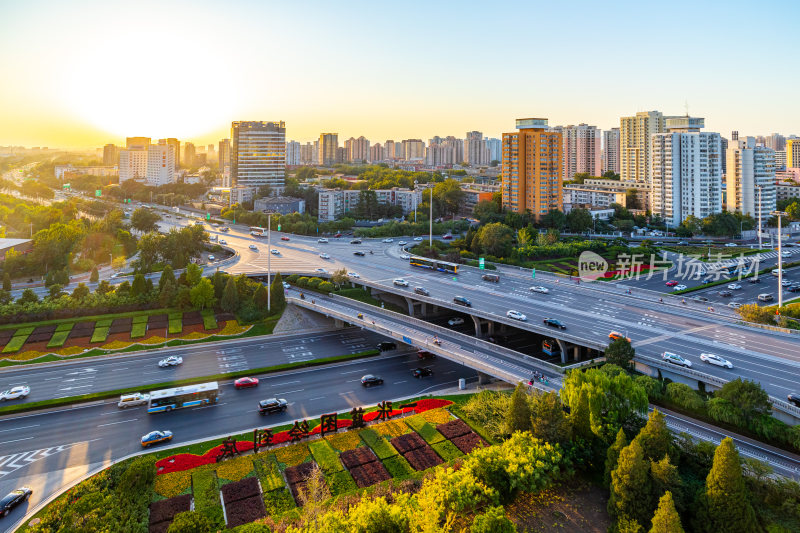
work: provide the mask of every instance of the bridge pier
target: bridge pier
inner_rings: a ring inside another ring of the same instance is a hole
[[[334,318],[334,326],[338,329],[343,329],[346,325],[343,320],[342,320],[338,318]]]
[[[408,310],[408,312],[411,317],[420,317],[424,318],[428,315],[427,310],[427,304],[424,302],[420,302],[408,297],[404,297]]]
[[[486,324],[487,328],[485,335],[492,335],[494,332],[494,322],[482,319],[473,315],[470,315],[474,323],[475,327],[475,334],[477,338],[483,338],[484,336],[483,325]]]
[[[568,361],[568,357],[567,346],[565,342],[560,339],[555,339],[559,346],[560,351],[561,355],[561,360],[562,364],[566,364]]]
[[[478,380],[478,385],[487,385],[487,384],[491,383],[492,377],[486,374],[481,372],[477,372]]]

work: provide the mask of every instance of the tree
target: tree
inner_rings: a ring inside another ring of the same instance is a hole
[[[615,442],[608,448],[606,456],[604,480],[605,485],[610,485],[611,481],[611,473],[617,468],[620,452],[629,444],[623,429],[620,428],[617,434]]]
[[[459,182],[453,179],[448,179],[439,183],[434,186],[433,193],[434,201],[437,203],[442,215],[450,215],[455,216],[459,211],[463,205],[465,194]]]
[[[476,236],[473,240],[473,250],[477,253],[483,252],[496,257],[506,257],[511,251],[514,238],[514,230],[505,224],[499,223],[490,223],[479,229]]]
[[[202,278],[199,282],[190,289],[190,297],[192,305],[197,308],[203,309],[212,307],[216,301],[214,294],[214,289],[211,281],[207,278]]]
[[[8,272],[5,272],[3,276],[3,290],[10,292],[12,290],[12,286],[10,276]]]
[[[573,208],[566,216],[566,224],[570,231],[577,233],[582,233],[592,228],[593,224],[593,219],[591,214],[587,209],[579,208]]]
[[[101,280],[95,290],[95,293],[101,295],[106,295],[114,290],[108,280]]]
[[[635,350],[632,346],[629,340],[623,337],[619,337],[611,342],[605,352],[605,355],[607,363],[616,365],[626,369],[630,368],[635,354]]]
[[[649,522],[653,512],[652,497],[649,475],[649,464],[639,443],[634,441],[620,452],[617,468],[612,473],[611,492],[608,504],[608,510],[612,517],[627,517],[636,521],[643,526]]]
[[[189,263],[186,268],[186,282],[187,286],[191,288],[197,285],[202,277],[202,268],[198,265],[194,263]]]
[[[714,397],[709,403],[709,415],[716,420],[734,424],[744,425],[750,428],[755,418],[764,415],[768,415],[772,409],[768,394],[764,390],[761,385],[753,381],[736,378],[735,380],[729,381],[719,390],[714,393]]]
[[[210,518],[198,511],[187,511],[176,514],[166,533],[212,533],[218,529]]]
[[[330,277],[330,281],[339,287],[344,284],[348,282],[347,268],[340,268],[342,269],[335,270]]]
[[[634,440],[638,441],[645,453],[645,457],[651,460],[660,460],[668,454],[675,457],[676,451],[672,443],[672,435],[667,427],[664,415],[659,410],[655,409],[649,414],[647,423],[640,431]]]
[[[271,307],[271,312],[277,312],[283,309],[286,304],[285,296],[282,279],[280,273],[277,273],[272,282],[272,285],[270,289]]]
[[[742,304],[737,310],[743,320],[756,323],[765,324],[774,324],[775,314],[767,308],[760,306],[757,304]]]
[[[47,298],[51,300],[55,300],[59,298],[65,294],[63,290],[63,286],[59,284],[53,284],[48,287],[48,294]]]
[[[531,431],[533,436],[549,443],[567,444],[571,437],[571,429],[558,394],[554,392],[544,393],[537,391],[530,395]]]
[[[517,431],[529,431],[531,428],[531,412],[528,400],[528,393],[524,384],[518,383],[512,395],[508,413],[506,420],[506,433],[511,434]]]
[[[115,294],[122,296],[126,296],[130,295],[131,287],[131,283],[126,280],[116,286]]]
[[[706,479],[706,489],[700,500],[700,507],[697,518],[696,529],[701,532],[714,533],[747,533],[761,531],[759,526],[746,489],[738,454],[731,438],[724,438],[714,453],[713,465]]]
[[[89,288],[83,283],[79,283],[75,288],[71,294],[72,298],[77,301],[81,301],[87,297],[91,292]]]
[[[17,300],[17,303],[21,304],[34,303],[39,303],[39,298],[33,290],[29,288],[25,289]]]
[[[99,273],[97,267],[95,267],[97,266],[93,267],[91,272],[89,281],[92,283],[95,283],[99,281]]]
[[[558,209],[550,209],[548,213],[541,218],[540,222],[543,227],[551,228],[559,230],[562,230],[566,224],[566,216],[563,212]]]
[[[676,510],[671,493],[667,490],[661,497],[657,508],[652,520],[652,526],[648,533],[685,533],[681,523],[680,518]]]
[[[638,194],[638,190],[634,188],[626,189],[626,196],[625,200],[626,204],[626,208],[631,209],[640,209],[641,207],[639,201]]]
[[[238,291],[235,280],[232,276],[229,276],[224,289],[222,298],[220,301],[220,305],[223,311],[231,313],[236,312],[239,307],[239,300]]]
[[[470,533],[516,533],[517,529],[514,523],[506,516],[503,506],[494,506],[487,509],[484,513],[476,515],[470,528]]]
[[[157,223],[161,218],[158,214],[147,209],[139,208],[134,211],[131,217],[131,227],[143,234],[157,231],[158,227]]]
[[[317,520],[324,512],[324,508],[323,504],[331,495],[324,481],[324,476],[321,469],[315,465],[310,474],[304,487],[299,490],[299,498],[303,504],[303,514],[307,521],[314,525],[312,530],[316,530]]]
[[[163,270],[159,279],[159,283],[158,288],[160,293],[163,287],[166,283],[170,283],[175,287],[176,281],[173,269],[171,265],[166,265]]]
[[[130,294],[133,297],[138,297],[144,295],[146,291],[146,284],[144,275],[141,273],[137,273],[134,277],[133,281],[131,285]]]
[[[666,492],[670,493],[674,496],[676,508],[682,511],[686,508],[683,503],[683,483],[677,467],[671,463],[668,455],[665,455],[660,461],[651,461],[650,468],[650,473],[654,497],[658,497]]]
[[[800,220],[800,203],[794,201],[786,207],[785,211],[789,217],[793,220]]]
[[[262,310],[266,311],[267,307],[269,295],[264,285],[259,283],[259,286],[256,290],[253,296],[253,303],[256,309]]]
[[[158,296],[159,304],[163,307],[168,307],[173,304],[177,295],[177,283],[174,279],[166,278],[166,281],[163,277],[159,284]]]

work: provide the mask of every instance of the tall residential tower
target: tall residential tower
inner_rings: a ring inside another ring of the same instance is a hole
[[[268,122],[262,121],[236,121],[232,123],[231,172],[231,182],[233,186],[256,187],[267,185],[274,188],[283,189],[285,182],[286,149],[285,140],[285,123],[281,121]]]

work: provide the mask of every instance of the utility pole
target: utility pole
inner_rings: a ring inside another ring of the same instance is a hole
[[[772,211],[771,215],[778,217],[778,289],[778,307],[777,312],[779,315],[782,305],[782,273],[782,245],[781,224],[782,216],[786,216],[788,213],[781,211]]]
[[[432,217],[433,211],[433,186],[431,186],[430,189],[430,213],[429,222],[430,226],[429,241],[429,246],[432,250],[432,233],[433,215]]]
[[[267,308],[269,316],[271,309],[271,257],[272,253],[271,244],[271,213],[268,213],[268,271],[267,275],[268,279],[268,288],[267,286],[268,294]]]
[[[763,248],[762,247],[762,210],[761,191],[761,187],[759,184],[758,189],[758,237],[759,249]]]

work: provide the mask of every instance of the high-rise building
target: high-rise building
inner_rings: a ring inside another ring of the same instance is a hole
[[[286,150],[285,139],[285,121],[235,121],[232,123],[231,178],[233,186],[256,187],[267,185],[273,188],[282,189],[285,183]]]
[[[387,140],[384,144],[384,160],[393,160],[397,158],[396,149],[396,143],[392,140]]]
[[[721,164],[723,176],[727,175],[727,156],[728,140],[722,136],[720,140],[721,142]]]
[[[379,162],[384,160],[384,152],[383,147],[380,143],[376,143],[370,146],[369,155],[369,161],[373,163],[375,162]]]
[[[650,183],[651,173],[651,139],[653,134],[665,132],[665,117],[659,111],[651,111],[647,112],[639,112],[633,117],[621,117],[620,122],[620,172],[621,180],[626,181],[630,180],[639,182]]]
[[[175,138],[168,138],[166,139],[160,139],[158,144],[162,144],[162,140],[168,145],[173,146],[174,158],[174,168],[177,169],[180,167],[180,141]]]
[[[771,149],[775,151],[785,150],[786,146],[786,139],[782,134],[774,133],[766,138],[766,146]]]
[[[316,153],[315,144],[310,142],[306,142],[306,144],[300,146],[300,165],[311,165],[315,164],[316,160]]]
[[[119,154],[120,150],[116,145],[112,144],[106,144],[103,149],[103,165],[108,166],[119,165]]]
[[[650,208],[653,214],[661,216],[671,227],[676,227],[690,215],[701,219],[722,211],[722,195],[721,136],[717,133],[699,131],[704,125],[704,118],[681,117],[666,119],[666,133],[657,133],[652,136],[652,150]]]
[[[230,168],[230,162],[231,146],[230,139],[223,139],[218,142],[218,161],[219,169],[224,172],[226,166]]]
[[[785,142],[786,160],[786,168],[800,168],[800,139],[790,139]]]
[[[151,138],[147,137],[126,137],[126,148],[131,149],[129,148],[139,147],[147,149],[151,143]]]
[[[548,122],[546,118],[516,119],[516,132],[503,134],[502,185],[502,197],[503,205],[514,212],[522,213],[529,211],[538,219],[545,215],[552,209],[560,209],[562,204],[562,189],[561,185],[562,165],[562,138],[560,132],[548,131]]]
[[[184,148],[183,163],[185,167],[190,168],[195,166],[197,152],[194,144],[189,142],[184,143]]]
[[[787,170],[787,154],[786,150],[774,150],[775,158],[775,168],[776,172],[783,171]]]
[[[472,166],[487,165],[489,156],[487,147],[484,142],[482,132],[476,131],[470,131],[472,132],[467,132],[464,141],[464,151],[465,161]]]
[[[343,145],[342,147],[338,147],[336,148],[336,152],[335,163],[340,164],[341,164],[347,161],[347,151],[346,149]]]
[[[616,174],[620,174],[620,128],[610,128],[612,129],[603,131],[603,154],[602,158],[603,162],[601,169],[603,173],[610,171]]]
[[[292,140],[286,143],[286,166],[296,166],[300,165],[300,143]]]
[[[562,132],[562,177],[564,181],[571,180],[576,173],[586,173],[592,176],[598,177],[602,174],[601,169],[601,131],[594,126],[582,124],[576,126],[572,125],[556,127],[552,130]]]
[[[147,175],[148,159],[148,148],[140,145],[134,145],[133,147],[120,150],[119,155],[119,180],[120,184],[129,180],[145,180]]]
[[[488,151],[489,159],[489,164],[493,161],[497,161],[499,162],[502,158],[502,144],[500,139],[494,138],[487,138],[485,140]]]
[[[347,161],[358,163],[370,159],[370,141],[363,136],[356,139],[352,137],[345,142],[345,147],[347,155]]]
[[[330,166],[336,163],[336,153],[338,146],[338,133],[321,133],[319,139],[317,164],[325,166]]]
[[[157,145],[149,145],[147,155],[147,166],[146,181],[148,186],[160,186],[175,182],[175,148],[173,144],[168,144],[166,139],[161,139]]]
[[[726,202],[728,211],[735,211],[765,220],[776,207],[775,171],[774,166],[774,152],[770,149],[757,144],[754,137],[739,139],[737,134],[737,139],[730,141],[727,151]],[[761,202],[759,210],[759,190]]]
[[[404,155],[404,159],[408,161],[417,160],[424,160],[425,154],[425,143],[420,139],[407,139],[402,141]]]

